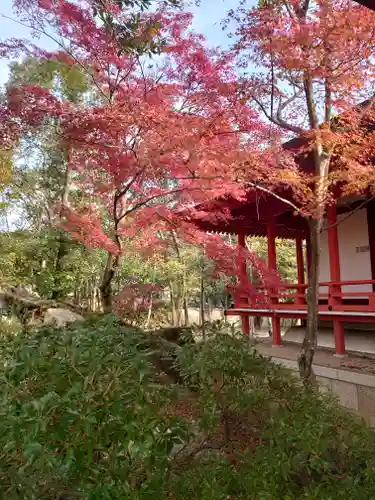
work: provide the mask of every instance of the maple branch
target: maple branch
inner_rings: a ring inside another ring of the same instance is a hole
[[[250,96],[260,108],[268,120],[280,127],[284,129],[294,133],[298,135],[303,135],[307,131],[300,127],[290,124],[284,120],[278,110],[276,116],[269,113],[263,103],[251,93]],[[298,96],[293,96],[292,100],[297,97]],[[282,105],[282,109],[286,106]]]
[[[327,73],[324,80],[325,95],[324,96],[325,118],[325,122],[329,128],[331,124],[332,106],[332,92],[331,79],[327,74],[332,74],[331,61],[331,54],[332,50],[328,42],[325,39],[324,46],[324,51],[325,65]]]
[[[110,81],[110,69],[108,66],[108,73],[109,87],[110,91],[109,93],[109,97],[110,103],[117,89],[118,82],[119,76],[121,72],[120,69],[117,69],[117,73],[113,85],[112,84]]]
[[[197,190],[200,188],[181,188],[173,190],[172,190],[165,193],[154,195],[136,204],[131,208],[125,212],[121,219],[145,205],[150,202],[156,200],[154,199],[160,198],[188,190]]]
[[[295,19],[295,16],[292,10],[291,9],[289,4],[287,0],[286,1],[284,0],[283,3],[283,4],[291,19]]]
[[[81,68],[87,75],[89,75],[94,84],[102,95],[103,95],[106,100],[109,100],[108,97],[99,86],[92,73],[88,71],[84,64],[81,63],[70,50],[68,50],[64,44],[47,32],[40,28],[27,25],[27,24],[13,18],[4,14],[0,14],[0,16],[22,26],[35,31],[47,37],[55,43],[67,53]]]
[[[276,116],[277,120],[281,127],[285,128],[290,129],[291,125],[285,121],[282,116],[282,111],[290,104],[296,99],[297,99],[302,92],[302,90],[299,90],[283,102],[280,101],[276,114]],[[303,132],[303,130],[298,127],[296,129],[301,131],[297,132],[300,136]],[[295,126],[292,125],[294,128]]]
[[[296,2],[295,9],[296,14],[299,19],[305,19],[306,17],[310,2],[310,0],[303,0],[301,7],[298,2],[297,4]]]
[[[325,122],[329,127],[331,122],[332,108],[332,94],[330,82],[328,78],[326,76],[325,83]]]
[[[273,196],[273,197],[286,204],[290,206],[296,211],[300,214],[302,213],[300,208],[299,208],[292,202],[275,193],[275,192],[269,189],[252,182],[246,181],[246,184],[251,186],[254,188]]]
[[[144,85],[144,98],[146,101],[147,97],[147,89],[146,80],[143,67],[139,57],[138,55],[137,59],[140,69],[141,72]]]
[[[305,73],[304,78],[304,89],[306,100],[309,119],[310,128],[314,130],[318,129],[319,125],[313,93],[313,85],[311,76]]]
[[[177,236],[174,229],[171,229],[170,231],[172,238],[173,244],[178,260],[181,261],[181,257],[180,250],[177,239]]]
[[[116,227],[117,227],[119,223],[127,214],[122,214],[119,218],[117,215],[117,204],[122,197],[128,192],[131,187],[142,174],[144,171],[144,169],[140,169],[135,175],[126,185],[122,190],[114,195],[114,218]]]

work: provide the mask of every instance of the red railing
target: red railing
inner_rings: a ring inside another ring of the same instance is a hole
[[[319,302],[330,310],[343,311],[368,311],[375,312],[375,291],[349,291],[351,287],[356,286],[371,285],[374,289],[375,280],[351,280],[349,281],[325,282],[318,283],[320,288],[328,288],[328,292],[319,292]],[[306,293],[308,286],[307,284],[294,284],[284,283],[276,290],[268,289],[262,285],[256,285],[258,292],[250,297],[239,296],[236,302],[236,307],[264,308],[267,305],[275,309],[287,310],[290,309],[307,309],[307,304]],[[343,287],[350,288],[343,291]]]

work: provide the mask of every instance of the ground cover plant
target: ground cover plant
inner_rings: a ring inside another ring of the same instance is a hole
[[[139,329],[125,326],[110,314],[62,329],[44,328],[13,336],[3,336],[1,341],[0,458],[0,498],[9,499],[157,499],[173,498],[178,499],[283,499],[306,498],[310,499],[373,498],[375,494],[374,432],[325,395],[320,395],[314,387],[307,389],[288,371],[262,357],[241,338],[219,325],[209,331],[207,342],[166,340],[166,331],[146,333]]]

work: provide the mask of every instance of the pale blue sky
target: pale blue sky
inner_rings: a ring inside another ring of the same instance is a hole
[[[203,33],[207,39],[207,43],[211,46],[215,46],[219,45],[224,46],[229,42],[226,34],[222,32],[220,22],[225,16],[228,11],[238,5],[239,0],[201,0],[201,5],[198,7],[194,5],[188,9],[194,13],[193,28],[198,32]],[[30,38],[30,31],[26,28],[1,16],[0,18],[0,40],[3,41],[8,38],[12,37],[19,38]],[[0,14],[10,17],[15,17],[12,10],[12,0],[0,0]],[[8,61],[0,59],[0,85],[3,85],[7,79],[8,71]],[[44,39],[43,45],[48,48],[49,41]]]

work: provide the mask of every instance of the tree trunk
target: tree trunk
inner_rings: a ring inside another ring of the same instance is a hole
[[[60,229],[58,240],[58,248],[55,265],[54,276],[54,282],[52,294],[51,296],[54,301],[62,297],[62,293],[59,282],[61,275],[63,271],[63,260],[69,251],[69,243],[64,233]]]
[[[201,320],[202,332],[203,340],[206,340],[205,321],[205,316],[204,289],[204,283],[203,270],[201,276],[200,296],[200,312]]]
[[[96,301],[97,307],[96,305],[96,310],[102,311],[101,297],[100,290],[99,288],[96,288]]]
[[[172,324],[173,326],[177,326],[177,316],[176,311],[174,294],[172,282],[171,281],[169,286],[170,290],[170,296],[172,315]]]
[[[312,218],[309,222],[311,249],[311,262],[308,274],[308,280],[307,301],[308,309],[306,331],[298,360],[300,376],[307,384],[313,377],[312,365],[317,343],[318,317],[319,291],[320,248],[321,230],[321,221]]]
[[[308,307],[306,331],[298,360],[300,375],[306,385],[310,382],[314,375],[312,369],[313,360],[317,343],[318,319],[319,292],[320,254],[321,232],[326,205],[327,187],[327,181],[330,163],[330,154],[322,146],[319,139],[314,148],[314,158],[316,179],[316,187],[315,189],[317,208],[316,214],[309,219],[309,227],[311,251],[311,255],[310,268],[308,274],[308,279],[307,302]]]
[[[188,306],[187,301],[185,296],[183,300],[184,316],[184,326],[188,326],[189,324],[189,317]]]
[[[212,315],[213,305],[212,307],[211,301],[209,296],[207,296],[207,309],[208,317],[208,321],[211,321]]]
[[[108,313],[112,311],[112,302],[113,298],[112,287],[112,282],[117,268],[119,264],[119,256],[114,257],[113,255],[109,253],[107,259],[106,265],[103,273],[102,280],[100,285],[101,303],[102,301],[103,312]]]
[[[59,230],[58,245],[58,249],[55,266],[54,281],[54,287],[52,293],[52,299],[57,300],[55,299],[61,298],[61,289],[59,289],[59,282],[60,276],[63,270],[63,261],[64,257],[68,254],[69,250],[69,243],[66,236],[64,231]],[[61,223],[63,213],[63,209],[68,205],[69,201],[70,179],[70,171],[68,162],[66,160],[66,167],[64,175],[64,180],[61,193],[61,207],[59,215],[59,219]]]
[[[181,326],[182,308],[182,304],[183,304],[182,300],[181,291],[178,283],[177,285],[177,293],[175,297],[176,302],[175,306],[177,321],[177,326],[179,327]]]
[[[147,321],[146,319],[145,328],[147,329],[149,327],[151,319],[153,303],[153,298],[151,293],[151,295],[148,310]]]

